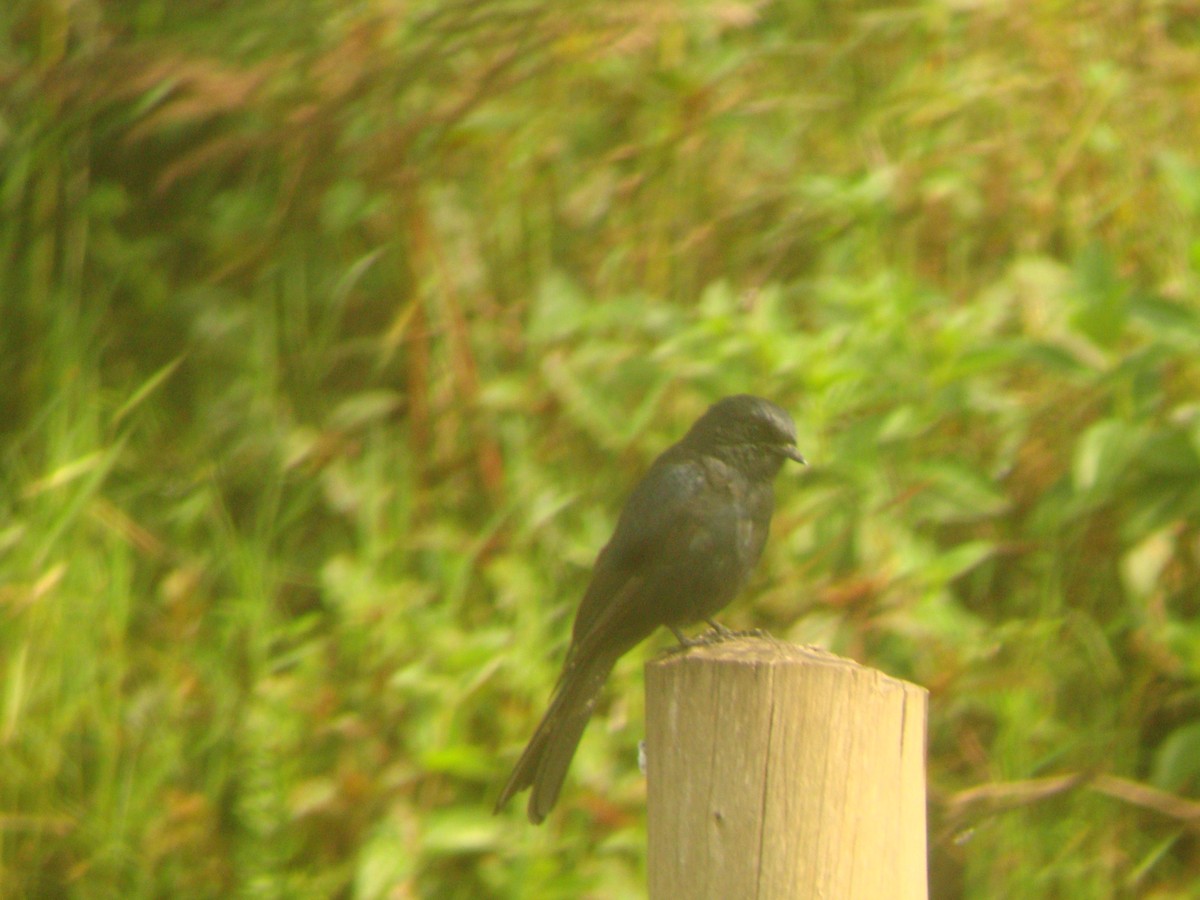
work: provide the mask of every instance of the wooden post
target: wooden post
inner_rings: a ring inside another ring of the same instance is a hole
[[[766,639],[735,639],[661,657],[646,664],[649,895],[652,900],[687,898],[829,898],[840,900],[927,900],[925,746],[927,691],[823,651]]]

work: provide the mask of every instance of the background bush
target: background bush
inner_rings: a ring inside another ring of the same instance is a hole
[[[627,489],[651,459],[718,395],[752,390],[792,409],[811,469],[780,484],[774,535],[752,588],[726,619],[828,647],[930,687],[931,872],[936,897],[1189,897],[1199,877],[1200,693],[1200,13],[1187,0],[1062,4],[911,2],[815,3],[479,0],[14,3],[0,11],[0,887],[6,896],[636,897],[644,884],[644,784],[632,760],[641,731],[640,663],[666,636],[624,661],[578,756],[559,812],[540,830],[489,807],[553,685],[576,602]]]

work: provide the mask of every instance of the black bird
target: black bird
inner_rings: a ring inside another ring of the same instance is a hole
[[[684,646],[691,644],[679,628],[705,619],[719,632],[728,633],[710,617],[726,606],[744,586],[764,547],[774,506],[772,482],[786,459],[805,462],[796,448],[795,426],[789,414],[768,400],[748,395],[735,395],[716,402],[677,443],[662,453],[630,494],[610,541],[599,553],[590,582],[576,616],[566,660],[549,707],[501,793],[494,810],[498,813],[515,793],[532,786],[528,807],[529,821],[539,824],[553,807],[600,690],[616,661],[660,626],[667,626]]]

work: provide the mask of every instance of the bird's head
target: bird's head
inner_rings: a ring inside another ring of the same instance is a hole
[[[743,394],[726,397],[713,404],[688,432],[684,441],[696,449],[723,458],[756,476],[773,477],[788,459],[804,464],[806,459],[797,451],[795,426],[791,417],[784,409],[763,398]]]

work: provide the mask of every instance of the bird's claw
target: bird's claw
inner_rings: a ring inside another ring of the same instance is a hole
[[[768,638],[768,633],[762,629],[732,630],[722,626],[713,628],[701,635],[699,641],[705,645],[711,645],[736,640],[742,638]]]
[[[668,650],[666,655],[672,655],[683,652],[695,647],[711,646],[741,638],[756,638],[760,639],[769,637],[768,633],[761,629],[754,629],[734,631],[712,620],[707,620],[711,626],[709,630],[694,638],[688,638],[676,629],[671,628],[679,644]]]

